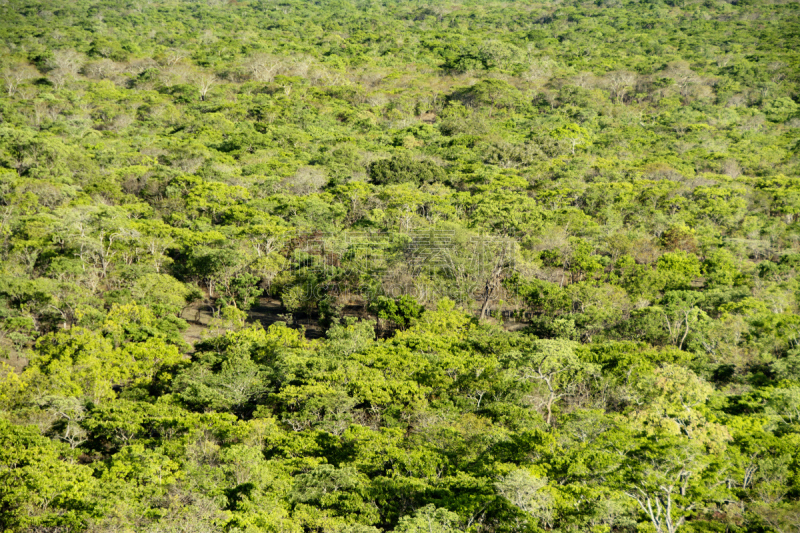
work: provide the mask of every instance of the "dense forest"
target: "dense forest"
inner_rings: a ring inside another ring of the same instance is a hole
[[[800,532],[800,3],[789,0],[168,0],[0,0],[0,530],[7,533],[273,533]]]

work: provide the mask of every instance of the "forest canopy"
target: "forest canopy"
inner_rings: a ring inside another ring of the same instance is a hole
[[[797,533],[800,519],[800,3],[780,0],[457,0],[431,3],[414,0],[4,0],[0,6],[0,528],[9,533],[534,533],[542,531],[608,533]]]

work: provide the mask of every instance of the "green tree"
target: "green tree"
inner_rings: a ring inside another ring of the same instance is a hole
[[[576,148],[582,146],[587,147],[591,145],[591,134],[587,129],[574,123],[570,123],[553,130],[548,134],[551,138],[559,142],[563,142],[569,149],[572,155],[575,155]]]
[[[495,485],[498,493],[512,505],[541,524],[551,523],[552,517],[553,498],[547,489],[548,482],[546,478],[541,478],[533,475],[528,469],[518,469],[512,471],[504,476]]]
[[[89,467],[69,460],[71,455],[67,447],[41,436],[34,426],[17,426],[4,420],[0,424],[0,463],[5,466],[0,472],[0,506],[2,506],[4,527],[10,530],[23,530],[31,528],[50,527],[70,529],[81,528],[87,519],[98,513],[96,505],[91,501],[96,482]]]
[[[437,508],[434,504],[429,504],[417,510],[413,515],[401,517],[395,530],[404,533],[452,533],[459,530],[458,525],[460,521],[457,514],[442,508]]]
[[[377,185],[389,185],[405,183],[410,183],[418,185],[430,183],[440,183],[446,181],[446,174],[438,165],[428,160],[415,160],[407,156],[396,156],[390,159],[385,159],[372,162],[369,167],[369,175],[372,182]]]
[[[545,422],[549,425],[553,423],[553,409],[561,399],[575,393],[576,389],[585,377],[595,371],[593,365],[582,362],[575,353],[576,342],[560,339],[553,340],[537,340],[531,349],[516,356],[512,363],[513,367],[520,379],[541,386],[542,390],[539,403],[545,412]]]

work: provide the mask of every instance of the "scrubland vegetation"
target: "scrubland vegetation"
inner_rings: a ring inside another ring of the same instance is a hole
[[[800,520],[800,3],[764,0],[519,1],[101,0],[2,0],[0,12],[0,531],[18,533],[272,533],[799,532]]]

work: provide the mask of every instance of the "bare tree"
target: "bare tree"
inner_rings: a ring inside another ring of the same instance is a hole
[[[628,71],[615,71],[607,74],[604,80],[606,85],[610,90],[612,98],[616,99],[617,103],[623,103],[623,101],[627,91],[635,85],[637,78],[636,74]]]
[[[742,175],[742,171],[740,166],[738,162],[734,159],[727,159],[723,161],[721,169],[722,174],[727,175],[734,179]]]
[[[500,286],[511,270],[513,262],[513,243],[509,241],[496,241],[484,251],[488,257],[488,267],[482,297],[483,301],[481,306],[480,315],[480,320],[484,320],[489,312],[490,306]]]
[[[177,84],[187,83],[188,80],[192,77],[193,73],[192,69],[187,64],[178,63],[173,65],[165,67],[160,71],[159,76],[160,81],[167,87],[170,87]]]
[[[538,89],[546,85],[553,75],[553,71],[556,65],[555,62],[548,58],[544,57],[545,58],[537,58],[529,60],[529,67],[522,75],[523,80],[530,84],[534,89]]]
[[[786,77],[786,73],[783,69],[787,66],[785,62],[779,61],[775,61],[769,63],[767,67],[770,72],[771,80],[772,82],[777,84],[781,82]]]
[[[171,49],[166,52],[163,62],[168,66],[173,66],[179,63],[189,55],[186,51],[179,49]]]
[[[53,55],[47,62],[47,67],[49,70],[48,78],[57,90],[62,88],[68,81],[76,76],[80,70],[84,62],[83,56],[74,50],[69,49],[53,51]]]
[[[243,65],[251,79],[260,82],[271,82],[282,67],[283,63],[280,58],[264,53],[251,56]]]
[[[585,89],[595,88],[601,83],[596,76],[590,72],[581,72],[572,78],[572,83],[576,86]]]
[[[90,78],[97,79],[106,79],[119,74],[122,67],[110,59],[104,58],[103,59],[86,64],[83,69],[84,75]]]
[[[9,97],[13,96],[17,91],[20,85],[26,81],[37,77],[39,74],[37,70],[28,64],[20,64],[9,67],[3,70],[2,75],[5,88]]]
[[[679,87],[680,92],[682,96],[688,96],[690,92],[691,87],[701,82],[701,78],[693,71],[692,71],[687,62],[674,62],[669,64],[667,68],[663,72],[663,76],[674,80],[675,84]]]
[[[219,80],[216,75],[212,73],[201,72],[193,75],[193,80],[199,91],[201,101],[205,101],[207,95],[213,86],[219,82]]]
[[[62,72],[67,76],[76,76],[84,62],[84,56],[72,49],[55,50],[52,56],[47,62],[48,68],[52,70],[58,70]]]
[[[294,176],[284,179],[281,185],[285,187],[295,194],[300,195],[305,195],[317,192],[327,183],[327,176],[322,168],[310,166],[306,166],[299,169]]]
[[[69,77],[65,72],[60,69],[55,69],[48,74],[47,78],[52,84],[57,91],[64,87],[69,78]]]

